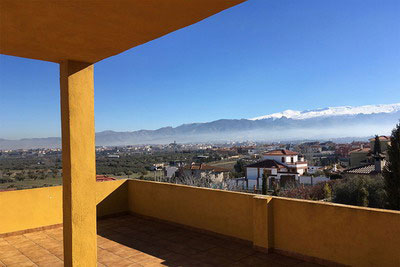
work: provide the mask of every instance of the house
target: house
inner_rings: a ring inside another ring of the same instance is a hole
[[[385,158],[382,154],[378,154],[373,156],[373,162],[371,163],[364,164],[360,166],[354,167],[343,171],[344,176],[356,176],[361,175],[376,176],[380,176],[386,164],[386,162]]]
[[[306,161],[304,161],[304,158],[300,156],[298,152],[282,149],[278,149],[280,150],[274,150],[263,154],[263,159],[265,160],[267,159],[274,160],[292,169],[294,169],[294,171],[300,175],[303,175],[306,170],[308,165]]]
[[[349,152],[350,158],[350,167],[353,168],[368,165],[373,165],[374,163],[373,154],[374,152],[375,138],[370,138],[372,139],[369,139],[370,144],[368,145],[371,147],[366,147],[362,144],[361,147],[356,149]],[[387,149],[390,144],[390,137],[386,136],[379,136],[379,140],[382,154],[383,157],[387,157],[386,156]]]
[[[378,137],[379,139],[381,150],[381,152],[386,152],[388,147],[390,144],[390,137],[388,136],[383,136],[383,135]],[[373,149],[375,144],[375,138],[370,138],[372,139],[369,139],[371,149]]]
[[[165,166],[163,170],[164,170],[164,177],[166,178],[170,178],[168,179],[175,177],[176,173],[179,169],[178,167],[172,166]]]
[[[351,152],[352,150],[351,145],[349,144],[337,144],[335,147],[335,154],[343,158],[348,158],[350,150]]]
[[[370,148],[365,148],[361,147],[361,148],[356,149],[349,152],[350,160],[350,167],[356,167],[370,163],[370,160],[371,152]]]
[[[318,172],[318,171],[322,171],[323,169],[323,167],[319,166],[308,166],[307,169],[307,173],[310,174],[314,174]]]
[[[150,167],[151,172],[152,171],[156,171],[163,170],[163,169],[165,166],[165,164],[163,163],[155,163],[157,164],[152,164],[154,165]]]
[[[268,186],[272,186],[272,182],[276,181],[283,185],[290,181],[299,181],[299,176],[304,174],[307,169],[307,162],[305,162],[303,157],[299,156],[299,153],[293,151],[282,149],[269,151],[263,154],[263,160],[246,166],[246,180],[249,187],[256,186],[256,188],[260,188],[262,183],[262,176],[265,171],[268,175]]]
[[[268,181],[267,183],[270,188],[275,180],[276,181],[283,185],[289,181],[293,181],[293,182],[298,180],[299,175],[293,167],[289,167],[275,160],[271,159],[266,159],[259,162],[254,163],[246,166],[246,179],[248,187],[256,186],[256,188],[260,188],[262,184],[262,178],[265,171],[268,175]]]
[[[180,175],[186,177],[192,177],[200,179],[201,178],[209,178],[214,182],[222,182],[227,179],[229,179],[229,170],[224,168],[208,165],[201,163],[202,164],[197,164],[193,164],[184,166],[184,167],[180,169]]]

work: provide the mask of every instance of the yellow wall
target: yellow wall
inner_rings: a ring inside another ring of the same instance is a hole
[[[273,198],[260,195],[253,197],[253,239],[252,239],[254,247],[261,249],[264,251],[268,251],[268,249],[273,248],[273,226],[272,221],[273,215],[272,204]]]
[[[62,186],[50,187],[34,189],[12,191],[0,192],[0,234],[7,233],[36,228],[62,223]],[[96,187],[97,215],[101,216],[128,211],[127,188],[126,180],[115,180],[117,181],[97,182]]]
[[[281,250],[319,258],[353,266],[400,266],[400,212],[349,206],[336,204],[281,198],[274,197],[272,202],[273,208],[274,248]]]
[[[96,196],[98,217],[128,211],[209,231],[250,241],[259,248],[274,248],[278,250],[354,266],[400,266],[400,212],[310,201],[273,197],[267,197],[248,194],[137,180],[121,180],[117,181],[96,183]],[[5,192],[0,192],[0,234],[62,223],[61,187],[44,188]]]
[[[331,261],[347,265],[362,266],[400,266],[400,212],[366,208],[328,203],[272,197],[257,196],[249,194],[206,189],[178,185],[136,180],[130,180],[129,185],[129,208],[132,212],[173,222],[251,241],[256,247],[265,249],[274,248],[278,250],[317,258],[327,261]]]
[[[96,191],[97,213],[97,217],[108,216],[106,215],[128,212],[128,185],[127,180],[119,180],[115,181],[97,182],[96,185]]]
[[[24,190],[0,192],[0,234],[47,226],[62,223],[62,187],[58,186],[59,187],[52,187]]]
[[[251,241],[253,233],[252,229],[253,221],[253,212],[252,207],[253,195],[219,190],[215,190],[178,185],[137,180],[129,180],[129,207],[130,211],[139,214],[173,222],[222,234]]]

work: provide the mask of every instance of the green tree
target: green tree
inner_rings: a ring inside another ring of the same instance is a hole
[[[387,152],[388,154],[388,161],[385,168],[383,172],[384,180],[385,180],[386,202],[387,208],[398,210],[400,210],[400,122],[393,130],[390,140],[391,142]]]
[[[34,180],[38,179],[37,178],[37,176],[35,172],[33,171],[29,171],[28,174],[28,178]]]
[[[262,176],[262,193],[263,195],[267,195],[267,174],[265,171]]]
[[[133,174],[133,172],[129,170],[125,172],[128,177],[129,178],[131,177],[129,176]]]
[[[18,181],[23,181],[25,178],[26,177],[20,174],[18,175],[14,178]]]
[[[50,171],[53,173],[53,178],[57,178],[58,172],[59,172],[58,169],[55,168]]]
[[[42,172],[38,174],[38,178],[42,180],[44,180],[46,178],[46,174],[43,172]]]
[[[384,181],[383,177],[377,176],[373,177],[366,175],[359,175],[357,176],[351,177],[334,181],[331,185],[332,185],[332,201],[336,203],[346,204],[353,205],[358,205],[365,206],[367,203],[369,207],[378,208],[385,208],[385,198]]]
[[[381,150],[381,146],[380,142],[379,137],[377,134],[375,137],[374,145],[374,149],[373,151],[374,155],[380,154],[382,152]]]
[[[324,198],[329,201],[333,200],[332,199],[332,190],[328,183],[325,183],[323,190],[324,192]]]
[[[272,183],[273,189],[273,196],[279,196],[280,192],[280,188],[279,184],[275,181]]]
[[[366,183],[364,179],[362,179],[361,178],[359,187],[357,191],[357,204],[358,206],[362,206],[367,207],[369,203],[368,199],[369,193],[366,187]]]
[[[243,173],[244,175],[245,171],[245,162],[242,160],[238,160],[234,166],[235,171],[238,173]]]

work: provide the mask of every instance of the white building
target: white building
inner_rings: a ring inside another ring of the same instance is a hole
[[[151,172],[152,171],[163,170],[163,169],[165,166],[165,164],[163,163],[155,163],[157,164],[152,164],[154,165],[150,167]]]
[[[303,175],[307,169],[307,163],[304,159],[303,157],[299,157],[299,153],[293,151],[282,149],[278,150],[274,150],[263,154],[263,159],[269,159],[274,160],[285,165],[290,168],[294,168],[295,170],[299,175]]]
[[[277,183],[284,184],[289,181],[298,181],[298,174],[295,169],[282,164],[275,160],[267,159],[256,163],[246,166],[246,179],[249,187],[257,186],[255,188],[261,188],[262,183],[262,179],[264,171],[268,174],[268,185],[270,188],[275,180]]]
[[[271,187],[273,182],[276,182],[283,185],[290,181],[294,182],[299,180],[300,175],[304,173],[307,168],[307,162],[305,162],[303,158],[299,157],[298,153],[293,151],[285,150],[275,150],[263,154],[263,160],[259,162],[246,166],[246,178],[248,185],[250,188],[254,186],[257,188],[261,188],[262,183],[262,179],[264,171],[267,173],[268,179],[268,186]]]
[[[181,169],[181,175],[188,177],[199,178],[204,178],[206,177],[210,179],[214,182],[222,182],[229,178],[229,170],[224,168],[203,164],[190,164],[192,165],[187,165],[182,168]]]
[[[164,168],[164,177],[167,178],[171,178],[175,177],[175,175],[179,168],[174,166],[167,166],[165,167]]]
[[[322,171],[323,169],[323,167],[319,166],[308,166],[307,171],[308,174],[314,174],[319,171]],[[335,169],[334,171],[336,171]],[[335,166],[336,168],[336,165]]]

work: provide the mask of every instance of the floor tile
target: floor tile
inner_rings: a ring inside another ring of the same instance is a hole
[[[7,266],[9,265],[16,264],[23,264],[27,262],[30,262],[29,258],[21,254],[17,255],[15,255],[10,257],[1,259],[2,263]]]
[[[98,267],[108,266],[112,267],[125,266],[135,267],[146,266],[167,266],[171,267],[186,266],[194,267],[225,266],[292,266],[317,267],[318,265],[303,262],[299,260],[276,254],[265,254],[254,251],[250,245],[211,235],[204,234],[169,224],[149,220],[132,216],[121,216],[98,221],[98,236],[97,240],[98,250]],[[7,266],[46,266],[50,267],[63,266],[63,239],[62,227],[52,229],[0,238],[0,267]]]

